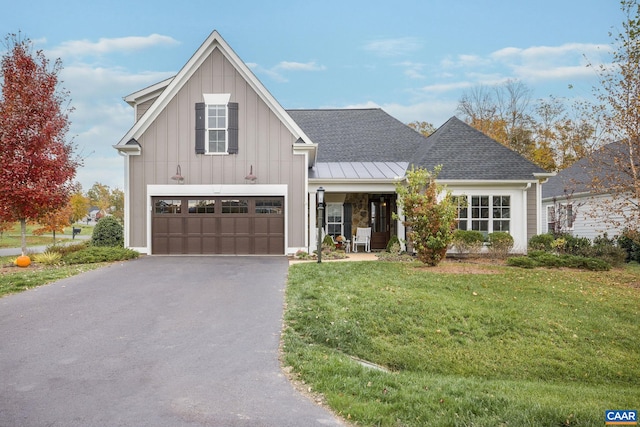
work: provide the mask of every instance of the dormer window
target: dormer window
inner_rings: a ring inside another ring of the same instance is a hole
[[[196,144],[195,146],[196,154],[238,154],[238,104],[229,102],[230,94],[203,94],[204,103],[196,103]]]

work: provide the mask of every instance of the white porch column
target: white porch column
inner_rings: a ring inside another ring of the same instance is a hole
[[[312,254],[317,247],[317,194],[315,190],[310,190],[308,195],[309,217],[308,242],[307,253]]]
[[[397,212],[396,213],[398,217],[397,224],[396,223],[397,231],[397,236],[400,242],[401,248],[404,252],[406,250],[405,231],[405,227],[403,223],[404,215],[403,217],[403,212],[402,208],[399,203],[396,203]]]

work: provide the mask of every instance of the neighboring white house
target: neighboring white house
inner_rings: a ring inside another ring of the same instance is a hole
[[[604,146],[588,157],[580,160],[568,168],[561,171],[543,186],[542,211],[545,232],[566,232],[575,236],[593,239],[606,233],[610,238],[619,235],[626,226],[638,226],[638,200],[633,198],[630,193],[614,196],[610,193],[593,191],[592,181],[596,179],[603,184],[599,187],[610,187],[621,182],[621,170],[619,164],[624,158],[624,143],[616,142]]]
[[[456,195],[467,195],[469,207],[460,211],[460,227],[489,233],[500,230],[513,234],[516,251],[525,252],[528,238],[541,232],[541,184],[550,174],[453,116],[428,139],[379,109],[285,110],[215,30],[176,76],[124,97],[134,109],[135,124],[114,147],[125,159],[125,245],[149,254],[291,254],[301,249],[312,252],[316,244],[316,192],[321,186],[326,192],[325,233],[350,237],[358,227],[371,227],[371,249],[384,249],[391,236],[406,237],[402,222],[392,216],[399,211],[395,189],[411,165],[431,169],[442,164],[439,181]]]

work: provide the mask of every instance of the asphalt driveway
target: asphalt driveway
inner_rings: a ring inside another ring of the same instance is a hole
[[[342,425],[334,416],[295,391],[281,371],[278,359],[279,336],[281,331],[284,291],[288,263],[285,257],[166,257],[152,256],[103,268],[35,289],[0,299],[0,426],[295,426],[333,426]]]

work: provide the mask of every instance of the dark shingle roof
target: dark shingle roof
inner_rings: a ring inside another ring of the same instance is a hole
[[[444,166],[438,178],[442,179],[479,180],[531,180],[534,173],[544,173],[545,171],[515,152],[509,149],[453,116],[433,134],[427,138],[380,109],[331,109],[329,110],[287,110],[291,117],[313,141],[318,144],[317,163],[378,162],[407,162],[431,170],[440,163]]]
[[[531,180],[534,173],[545,173],[545,171],[516,152],[506,147],[455,117],[452,117],[427,139],[427,144],[421,145],[412,160],[413,165],[433,170],[438,164],[443,166],[438,178],[443,179],[508,180]]]
[[[555,176],[551,178],[543,185],[542,198],[562,197],[566,195],[592,192],[592,183],[595,177],[601,184],[597,187],[602,188],[612,187],[620,184],[631,186],[632,182],[622,171],[622,165],[629,161],[629,156],[623,141],[619,141],[604,145],[590,155],[576,162],[571,166],[561,171]]]
[[[286,110],[289,114],[305,133],[319,146],[317,162],[408,162],[414,154],[418,146],[426,142],[426,138],[411,128],[389,115],[381,109],[330,109],[326,110]]]

